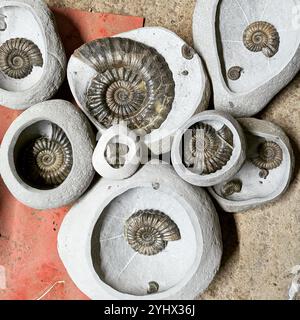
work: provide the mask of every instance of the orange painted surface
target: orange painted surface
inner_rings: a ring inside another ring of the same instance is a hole
[[[62,221],[67,212],[69,207],[54,210],[40,211],[29,208],[16,201],[9,192],[0,177],[0,300],[17,299],[28,299],[32,300],[39,299],[65,299],[88,299],[85,295],[77,288],[69,277],[58,255],[57,248],[57,235]],[[142,27],[144,22],[144,18],[85,12],[66,8],[60,9],[52,8],[57,20],[58,27],[68,56],[78,47],[85,42]],[[0,143],[7,129],[21,111],[14,111],[0,106]],[[67,100],[72,100],[66,81],[57,96]]]

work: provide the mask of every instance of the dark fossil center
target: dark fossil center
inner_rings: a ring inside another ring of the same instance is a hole
[[[276,155],[275,150],[270,147],[262,147],[260,150],[260,156],[265,160],[269,160],[273,159]]]
[[[26,57],[22,56],[18,53],[19,52],[13,51],[8,58],[8,64],[11,68],[15,69],[19,69],[23,68],[23,67],[28,59],[26,59]]]
[[[252,39],[253,43],[254,43],[258,45],[265,45],[267,42],[267,38],[266,33],[265,35],[262,31],[258,31],[253,34]]]

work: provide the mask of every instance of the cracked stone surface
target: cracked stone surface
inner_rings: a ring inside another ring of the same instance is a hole
[[[224,242],[224,253],[222,266],[217,276],[207,291],[199,299],[288,299],[288,292],[294,276],[291,272],[292,268],[300,263],[300,165],[299,161],[300,151],[300,75],[298,75],[293,82],[278,95],[257,117],[266,120],[272,121],[283,128],[290,138],[293,146],[296,158],[296,166],[294,179],[287,193],[278,201],[248,212],[234,215],[224,213],[219,210]],[[170,29],[175,32],[191,45],[192,43],[192,18],[195,0],[47,0],[48,4],[61,7],[68,7],[97,12],[111,13],[144,16],[146,20],[146,26],[162,26]]]

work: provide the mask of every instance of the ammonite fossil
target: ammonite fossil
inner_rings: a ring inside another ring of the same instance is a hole
[[[272,170],[280,166],[282,162],[283,158],[283,153],[281,147],[276,143],[272,141],[268,141],[261,143],[258,147],[257,152],[257,156],[252,159],[253,164],[257,167],[263,170]]]
[[[236,179],[231,181],[230,181],[223,186],[221,190],[223,197],[227,197],[233,195],[234,193],[238,193],[241,192],[242,188],[242,181],[238,179]]]
[[[180,232],[175,222],[167,215],[157,210],[140,210],[131,216],[125,223],[124,232],[125,238],[132,249],[141,254],[150,256],[158,254],[165,249],[169,241],[173,241],[180,240],[181,238]]]
[[[97,75],[91,80],[87,90],[87,97],[86,108],[99,124],[107,128],[113,125],[124,121],[130,129],[139,129],[145,133],[150,133],[151,131],[160,127],[167,117],[172,107],[175,94],[175,85],[172,73],[166,61],[155,49],[138,42],[129,39],[121,38],[108,38],[106,39],[96,40],[79,48],[75,53],[76,57],[84,61],[97,71]]]
[[[253,52],[261,52],[267,57],[272,57],[278,52],[279,48],[280,41],[280,37],[275,27],[271,24],[267,22],[262,21],[258,21],[249,25],[244,32],[243,36],[243,40],[245,47],[249,50]]]
[[[72,149],[70,142],[63,130],[52,123],[52,133],[51,137],[41,137],[34,140],[25,148],[21,158],[21,166],[22,176],[26,177],[26,180],[29,181],[32,186],[43,189],[49,189],[57,187],[66,179],[70,172],[73,164]]]
[[[243,70],[244,69],[238,66],[234,66],[229,69],[227,74],[229,79],[235,81],[239,79],[241,75],[241,73]]]
[[[192,168],[195,173],[203,175],[213,173],[223,168],[231,158],[233,150],[233,137],[232,133],[227,126],[223,126],[218,132],[211,126],[202,122],[194,124],[185,134],[184,141],[184,157],[183,161],[186,167]]]
[[[37,45],[35,45],[32,41],[22,38],[14,38],[7,41],[1,45],[0,50],[0,71],[1,71],[8,76],[15,79],[22,79],[28,76],[32,71],[34,66],[41,67],[43,66],[43,60],[41,52]]]
[[[193,58],[195,54],[195,50],[191,47],[186,44],[182,46],[182,54],[185,59],[189,60],[193,59]]]
[[[157,282],[153,281],[151,281],[150,283],[149,281],[147,293],[150,294],[154,294],[158,292],[159,290],[159,284]]]

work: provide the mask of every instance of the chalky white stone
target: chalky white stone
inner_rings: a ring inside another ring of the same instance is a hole
[[[51,98],[57,91],[65,77],[66,69],[66,56],[59,36],[56,29],[54,17],[44,1],[40,0],[5,0],[0,2],[0,104],[12,109],[18,109],[22,110]]]
[[[153,161],[143,166],[135,175],[125,180],[114,181],[103,178],[70,210],[63,222],[58,235],[58,248],[59,254],[70,276],[79,289],[89,297],[96,300],[119,299],[123,300],[176,299],[193,299],[205,290],[213,279],[219,267],[222,253],[222,244],[220,228],[217,214],[213,204],[204,189],[194,187],[179,178],[170,165]],[[153,242],[156,249],[145,251],[134,243],[135,232],[140,241],[150,242],[153,237],[160,237],[160,232],[154,230],[158,225],[148,216],[152,213],[161,216],[173,233],[163,231],[166,242],[163,246],[160,240]],[[135,215],[142,213],[148,214],[146,220],[139,220],[139,224],[148,221],[145,229],[140,225],[132,227],[130,237],[128,227]],[[148,256],[143,253],[153,254]]]
[[[281,91],[295,76],[300,68],[300,27],[299,0],[288,0],[284,1],[278,0],[213,0],[209,1],[203,0],[198,0],[196,6],[193,22],[193,34],[195,47],[205,61],[212,82],[214,94],[214,103],[216,110],[226,111],[237,117],[251,117],[263,109],[277,93]]]

